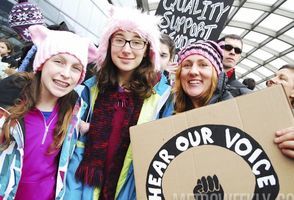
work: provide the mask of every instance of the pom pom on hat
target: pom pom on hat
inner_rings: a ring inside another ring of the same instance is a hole
[[[221,44],[210,40],[205,40],[207,41],[198,41],[194,43],[192,43],[182,49],[178,54],[178,63],[181,64],[188,56],[196,54],[198,55],[202,55],[204,57],[209,60],[214,67],[217,73],[218,74],[223,71],[223,66],[222,62],[223,58],[223,51],[221,47],[220,48]]]
[[[57,31],[51,30],[41,25],[34,25],[29,27],[29,31],[33,42],[37,47],[37,51],[34,59],[33,68],[34,72],[42,70],[43,64],[50,58],[55,55],[62,53],[66,53],[75,56],[80,62],[83,66],[83,70],[79,82],[80,84],[84,80],[86,72],[86,68],[88,63],[92,62],[96,59],[98,54],[96,46],[87,38],[81,37],[73,33],[65,31]]]
[[[43,25],[44,25],[44,18],[41,11],[35,4],[27,2],[22,1],[18,1],[21,3],[14,5],[9,14],[9,23],[10,27],[16,31],[23,39],[27,41],[31,41],[30,35],[28,29],[29,26],[38,24]]]
[[[149,55],[153,64],[154,64],[155,68],[154,70],[159,71],[160,69],[160,55],[159,51],[160,47],[160,33],[158,25],[160,21],[160,17],[146,14],[148,13],[143,13],[139,10],[132,8],[111,6],[109,13],[110,16],[107,24],[104,30],[105,30],[101,35],[98,49],[99,55],[97,60],[99,68],[105,60],[109,44],[109,40],[112,35],[119,30],[133,32],[137,33],[139,36],[147,40],[150,45],[150,51]]]

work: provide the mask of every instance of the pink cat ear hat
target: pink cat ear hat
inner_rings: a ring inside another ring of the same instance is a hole
[[[80,84],[85,78],[87,64],[96,60],[98,53],[96,46],[87,38],[81,37],[78,35],[70,32],[64,31],[58,31],[50,30],[44,26],[40,25],[33,25],[29,27],[30,36],[33,42],[37,47],[37,50],[33,65],[34,72],[41,71],[44,63],[50,58],[55,55],[62,53],[66,53],[75,56],[80,62],[83,66],[83,70],[79,82]]]
[[[138,35],[148,41],[150,45],[150,50],[149,55],[151,60],[155,67],[155,71],[160,71],[160,55],[159,51],[160,47],[160,33],[158,25],[160,21],[160,17],[156,16],[148,15],[147,13],[143,13],[139,10],[133,8],[123,7],[118,7],[112,6],[109,11],[110,16],[107,24],[101,36],[98,49],[98,60],[97,58],[98,65],[98,69],[105,60],[109,44],[109,40],[112,35],[119,30],[133,32],[137,33]]]

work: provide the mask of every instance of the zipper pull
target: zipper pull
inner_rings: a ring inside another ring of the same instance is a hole
[[[43,145],[46,139],[49,128],[50,127],[45,125],[45,130],[42,141],[42,145]]]

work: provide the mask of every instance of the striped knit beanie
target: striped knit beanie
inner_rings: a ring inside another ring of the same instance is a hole
[[[222,45],[210,40],[205,40],[207,41],[198,41],[187,46],[182,49],[178,54],[178,61],[179,65],[189,56],[194,54],[201,55],[210,61],[211,63],[214,67],[218,75],[219,73],[223,71],[223,66],[222,62],[223,58],[223,51],[220,46]]]

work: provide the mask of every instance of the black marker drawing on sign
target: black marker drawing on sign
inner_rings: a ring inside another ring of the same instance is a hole
[[[197,184],[193,190],[193,192],[195,200],[223,200],[224,198],[224,192],[222,187],[216,175],[211,176],[213,177],[209,176],[206,177],[204,176],[197,180]]]
[[[250,135],[235,127],[223,125],[204,125],[190,128],[183,131],[173,137],[163,145],[155,155],[150,164],[147,172],[146,187],[146,191],[147,199],[165,199],[163,192],[162,183],[165,171],[173,160],[182,153],[184,153],[191,148],[197,148],[197,146],[208,145],[215,145],[231,151],[239,156],[250,166],[252,173],[255,177],[255,185],[254,194],[252,198],[253,200],[257,200],[259,197],[266,196],[268,200],[274,200],[277,196],[279,192],[279,181],[276,173],[268,157],[262,147]]]
[[[161,0],[156,11],[156,15],[162,16],[162,20],[160,26],[162,32],[168,34],[175,41],[176,49],[179,50],[183,47],[189,44],[198,40],[217,40],[222,30],[228,15],[233,2],[233,0]]]

